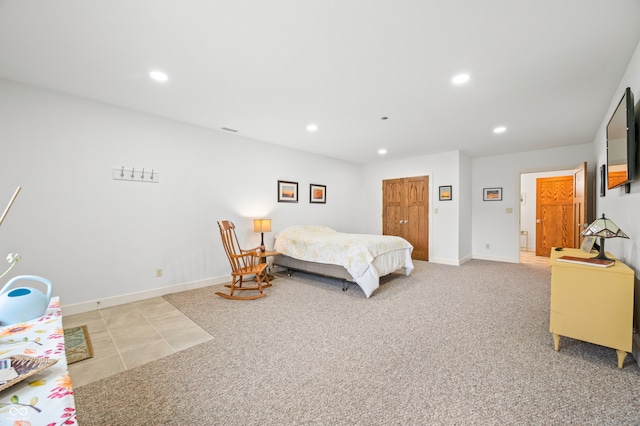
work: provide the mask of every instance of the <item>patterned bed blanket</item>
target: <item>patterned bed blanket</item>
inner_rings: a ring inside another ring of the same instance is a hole
[[[413,249],[412,245],[403,238],[395,236],[344,233],[338,232],[328,226],[314,225],[312,226],[290,226],[277,234],[274,250],[286,255],[300,260],[344,266],[356,279],[363,275],[369,266],[377,256],[398,250]]]

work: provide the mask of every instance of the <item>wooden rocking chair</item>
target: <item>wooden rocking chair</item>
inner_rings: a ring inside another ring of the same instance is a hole
[[[267,269],[267,263],[260,263],[260,247],[245,250],[241,249],[235,232],[235,225],[230,221],[218,221],[222,242],[232,269],[232,283],[224,286],[230,288],[229,294],[221,292],[216,292],[215,294],[228,299],[243,300],[250,300],[264,297],[263,288],[271,287],[266,269]],[[250,296],[238,296],[233,294],[237,290],[256,290],[260,293]],[[257,284],[249,287],[243,286],[245,276],[254,276]]]

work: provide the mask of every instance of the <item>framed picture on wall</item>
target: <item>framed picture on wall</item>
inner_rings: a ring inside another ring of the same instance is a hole
[[[483,191],[483,201],[501,201],[502,199],[502,189],[503,188],[500,187],[496,188],[484,188]]]
[[[600,197],[604,197],[606,194],[606,176],[607,178],[606,171],[606,165],[602,164],[600,168]]]
[[[452,200],[452,186],[450,185],[448,186],[439,186],[439,200],[442,201],[447,201]]]
[[[298,202],[298,183],[296,182],[284,181],[278,180],[278,202]]]
[[[326,185],[310,184],[310,203],[326,203]]]

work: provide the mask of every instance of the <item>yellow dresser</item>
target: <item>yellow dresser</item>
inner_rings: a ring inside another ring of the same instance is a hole
[[[563,336],[615,349],[618,357],[618,367],[622,369],[627,353],[631,352],[633,327],[634,281],[634,271],[617,259],[613,266],[603,267],[564,262],[556,260],[563,256],[586,258],[595,257],[594,253],[586,253],[578,249],[564,249],[561,251],[551,250],[551,271],[550,331],[553,335],[555,349],[559,351],[560,339]]]

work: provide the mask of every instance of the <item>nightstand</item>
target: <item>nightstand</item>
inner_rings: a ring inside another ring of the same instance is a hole
[[[618,357],[618,367],[622,368],[627,354],[632,348],[634,289],[634,271],[618,259],[613,266],[603,267],[558,261],[558,257],[567,256],[590,258],[595,256],[577,249],[564,249],[561,251],[551,250],[551,273],[550,331],[553,335],[555,349],[559,350],[561,337],[564,336],[615,349]]]

